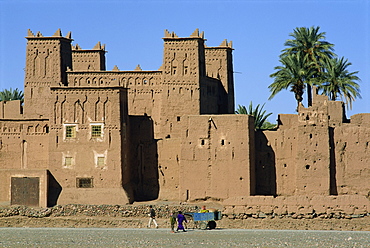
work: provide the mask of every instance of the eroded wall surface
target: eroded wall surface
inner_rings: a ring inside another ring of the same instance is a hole
[[[314,94],[313,105],[307,108],[300,106],[298,115],[279,115],[279,127],[272,131],[258,131],[256,137],[257,161],[256,165],[257,181],[257,194],[263,195],[284,196],[303,195],[309,197],[317,196],[356,195],[368,196],[370,184],[368,180],[370,167],[369,163],[370,155],[367,151],[370,138],[368,132],[369,114],[358,114],[347,120],[344,114],[344,107],[342,102],[329,101],[325,96]],[[271,180],[263,180],[267,177]]]
[[[89,87],[82,88],[76,87],[57,87],[52,89],[52,95],[54,100],[49,143],[50,147],[50,170],[63,189],[57,201],[62,204],[82,202],[100,204],[104,203],[117,204],[123,204],[129,202],[128,198],[134,198],[128,191],[128,195],[124,194],[123,186],[129,183],[130,179],[128,164],[127,131],[127,93],[125,89],[118,87],[107,87],[103,88]],[[91,180],[90,187],[78,185],[80,180]],[[68,129],[72,129],[75,133],[68,135]],[[112,192],[117,192],[113,198]],[[104,197],[105,194],[112,197]],[[95,132],[94,128],[99,128]]]
[[[205,115],[201,116],[187,116],[187,127],[184,131],[181,147],[180,166],[180,197],[182,201],[193,200],[204,200],[208,199],[221,200],[231,197],[252,195],[255,193],[254,180],[254,146],[252,145],[254,141],[254,134],[253,117],[246,115]]]
[[[45,175],[49,165],[49,148],[48,144],[49,132],[49,124],[47,120],[6,120],[8,121],[2,120],[0,123],[0,171],[1,177],[0,182],[0,201],[6,202],[10,203],[11,199],[11,178],[14,177],[18,178],[29,177],[38,177],[42,179],[41,181],[40,188],[42,189],[41,193],[40,203],[46,206],[46,191],[47,179]]]
[[[273,130],[255,130],[253,116],[234,114],[234,86],[231,42],[223,41],[219,47],[206,47],[204,35],[197,30],[188,37],[179,37],[174,33],[165,31],[162,67],[155,71],[143,71],[139,64],[134,71],[121,71],[115,66],[110,72],[105,69],[105,46],[98,43],[93,49],[85,50],[76,45],[72,46],[70,33],[64,38],[59,29],[53,36],[45,37],[40,33],[34,34],[30,31],[27,36],[25,83],[25,102],[14,101],[0,102],[0,161],[2,174],[0,180],[0,202],[12,202],[12,177],[25,178],[39,182],[39,206],[70,203],[95,204],[126,204],[134,201],[159,200],[193,201],[216,200],[228,206],[228,211],[235,212],[238,208],[244,211],[271,213],[284,213],[340,210],[354,213],[368,211],[370,186],[369,147],[370,137],[370,114],[357,114],[347,120],[342,102],[332,101],[314,92],[312,107],[299,106],[297,114],[279,115],[278,127]]]

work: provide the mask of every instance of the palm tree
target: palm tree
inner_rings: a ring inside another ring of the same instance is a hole
[[[324,40],[326,32],[319,32],[320,27],[312,27],[308,28],[304,27],[300,27],[295,29],[290,35],[294,39],[288,39],[284,45],[289,47],[282,50],[281,59],[290,55],[295,55],[307,64],[303,68],[310,70],[313,66],[317,72],[313,74],[307,72],[306,75],[311,74],[311,79],[319,77],[322,72],[322,65],[325,59],[334,57],[335,55],[333,52],[334,45]],[[312,106],[312,91],[311,87],[313,81],[306,77],[303,83],[307,86],[307,96],[308,106]]]
[[[268,121],[265,121],[261,127],[260,129],[273,129],[277,127],[277,124],[274,124]]]
[[[349,72],[347,69],[348,66],[352,65],[348,60],[343,58],[326,59],[324,63],[325,72],[320,80],[322,85],[318,88],[323,91],[323,94],[327,95],[330,100],[336,100],[338,96],[345,99],[348,108],[348,105],[352,109],[352,103],[357,97],[361,98],[359,86],[356,82],[361,80],[357,75],[358,71],[353,72]]]
[[[265,104],[264,103],[261,107],[259,103],[254,109],[251,101],[247,109],[244,105],[238,105],[238,109],[234,112],[237,114],[245,114],[254,116],[255,120],[254,124],[256,129],[270,129],[274,127],[276,126],[267,121],[267,118],[273,113],[270,113],[266,114],[266,110],[263,110]]]
[[[246,114],[247,116],[248,113],[247,108],[243,105],[238,105],[238,107],[236,111],[234,112],[237,114]]]
[[[310,83],[305,83],[310,80],[314,74],[315,70],[311,65],[313,63],[307,63],[306,58],[297,54],[291,54],[281,57],[280,61],[282,65],[275,67],[276,72],[270,75],[270,77],[274,78],[274,82],[268,87],[270,89],[271,93],[269,100],[271,99],[279,92],[283,89],[289,89],[295,94],[295,98],[297,101],[297,109],[303,98],[304,88]]]
[[[8,89],[4,89],[3,91],[0,91],[0,101],[6,101],[17,100],[21,100],[22,103],[24,100],[24,95],[22,91],[21,91],[17,88],[14,90],[13,91],[11,87],[8,91]]]

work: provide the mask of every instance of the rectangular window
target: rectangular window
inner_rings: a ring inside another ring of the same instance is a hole
[[[66,130],[66,136],[64,137],[69,138],[75,138],[76,136],[76,126],[68,125],[69,126],[65,126]]]
[[[93,188],[93,178],[77,178],[76,180],[76,184],[77,188]]]
[[[102,126],[100,125],[91,125],[91,137],[94,138],[100,138],[102,133]]]
[[[105,164],[105,157],[98,157],[97,160],[97,165],[103,167]]]
[[[68,167],[72,166],[72,157],[65,157],[64,166]]]

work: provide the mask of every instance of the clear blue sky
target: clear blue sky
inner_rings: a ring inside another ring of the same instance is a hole
[[[370,113],[370,1],[366,0],[322,0],[318,1],[308,0],[275,0],[208,0],[171,1],[167,0],[103,1],[67,1],[42,0],[36,1],[0,0],[0,89],[17,88],[23,90],[26,41],[27,29],[31,29],[35,34],[38,30],[45,36],[52,36],[59,27],[65,36],[68,31],[72,31],[73,44],[79,44],[82,49],[91,49],[99,40],[106,45],[107,70],[111,70],[115,64],[121,70],[132,70],[140,63],[142,70],[156,70],[161,66],[162,60],[164,30],[174,31],[179,37],[187,37],[197,28],[205,33],[207,46],[218,46],[225,39],[233,41],[235,81],[236,105],[248,105],[251,100],[254,104],[265,104],[265,109],[273,114],[269,120],[274,123],[278,113],[295,114],[296,103],[292,92],[286,91],[281,92],[273,100],[268,100],[270,93],[267,86],[273,82],[269,76],[279,64],[278,57],[289,34],[297,27],[320,26],[322,32],[326,32],[326,40],[334,44],[336,53],[347,58],[353,65],[349,67],[349,71],[359,71],[362,99],[354,102],[352,110],[347,111],[347,117],[359,113]]]

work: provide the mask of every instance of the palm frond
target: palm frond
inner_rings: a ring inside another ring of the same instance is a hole
[[[272,115],[272,113],[267,113],[266,115],[266,110],[263,109],[265,105],[264,103],[262,106],[259,103],[254,109],[252,102],[253,101],[251,101],[247,109],[244,105],[238,105],[238,109],[234,112],[237,114],[246,114],[254,116],[255,120],[255,128],[257,129],[261,129],[264,124],[267,120],[268,117]]]

